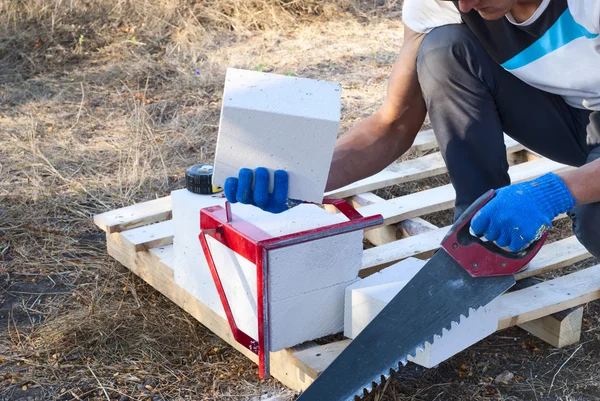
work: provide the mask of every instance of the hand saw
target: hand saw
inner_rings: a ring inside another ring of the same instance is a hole
[[[512,253],[502,249],[490,241],[483,241],[469,232],[470,222],[477,212],[495,196],[495,190],[490,190],[473,203],[456,221],[442,241],[441,247],[415,276],[320,375],[296,401],[350,401],[368,394],[385,378],[389,378],[392,372],[407,364],[409,356],[415,357],[418,349],[423,349],[426,342],[432,343],[435,336],[442,336],[444,328],[449,331],[453,322],[459,323],[461,315],[468,317],[470,312],[484,306],[516,284],[514,274],[527,265],[540,249],[547,236],[547,232],[521,252]]]

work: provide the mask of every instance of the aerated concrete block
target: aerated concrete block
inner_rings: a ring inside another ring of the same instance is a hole
[[[269,279],[272,351],[296,345],[302,342],[343,331],[344,299],[345,288],[356,281],[362,265],[362,231],[355,232],[278,249],[269,252]],[[174,231],[174,270],[175,282],[224,318],[226,317],[198,238],[200,231],[200,209],[216,205],[224,206],[224,198],[193,194],[186,190],[172,191]],[[209,236],[208,243],[238,326],[250,336],[257,340],[256,266]],[[270,214],[250,205],[232,204],[232,213],[253,224],[271,236],[279,236],[330,225],[347,220],[342,214],[333,215],[315,205],[303,204],[281,214]]]
[[[322,202],[340,122],[341,106],[341,85],[331,82],[229,68],[226,75],[215,160],[213,183],[223,186],[227,177],[237,177],[241,168],[266,167],[271,173],[271,192],[274,170],[281,169],[287,171],[289,178],[289,198],[318,203]]]
[[[346,290],[345,309],[345,336],[349,338],[355,338],[404,287],[420,270],[426,262],[415,258],[408,258],[377,273],[348,286]],[[499,307],[496,299],[489,304],[476,310],[471,310],[468,316],[461,316],[460,321],[452,324],[451,330],[444,329],[441,336],[435,335],[432,343],[425,343],[423,348],[417,351],[415,356],[410,356],[407,360],[428,368],[434,367],[491,334],[497,330],[499,317]]]

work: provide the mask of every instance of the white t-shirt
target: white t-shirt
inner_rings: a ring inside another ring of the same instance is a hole
[[[438,26],[466,23],[471,29],[491,56],[495,60],[505,69],[530,85],[545,91],[562,96],[570,106],[582,109],[600,110],[600,0],[544,0],[535,13],[526,21],[518,24],[509,14],[497,21],[486,21],[475,11],[465,14],[460,13],[454,2],[433,0],[405,0],[403,7],[403,20],[408,27],[416,32],[427,33]],[[506,41],[508,36],[514,38],[510,43],[499,46],[493,44],[498,41]]]

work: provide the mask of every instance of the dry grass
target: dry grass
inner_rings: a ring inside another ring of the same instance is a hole
[[[213,160],[224,71],[229,66],[336,80],[344,84],[344,127],[373,110],[384,95],[385,80],[402,39],[397,6],[390,2],[379,7],[372,2],[302,0],[292,1],[161,1],[1,0],[0,11],[0,306],[0,399],[108,399],[228,400],[287,393],[276,381],[258,382],[256,367],[107,255],[103,238],[90,219],[94,214],[164,195],[183,186],[183,173],[189,165]]]
[[[202,2],[187,0],[0,0],[0,322],[0,399],[173,400],[240,400],[271,393],[291,397],[275,380],[260,383],[255,366],[107,255],[103,236],[90,219],[94,214],[161,196],[182,187],[185,168],[194,163],[213,161],[223,79],[227,66],[337,81],[343,84],[342,132],[377,108],[385,94],[386,80],[403,39],[400,17],[401,2],[344,0],[207,0]],[[377,400],[434,399],[439,392],[447,399],[465,399],[480,384],[448,385],[448,377],[456,377],[460,359],[473,357],[467,353],[435,371],[391,383]],[[449,182],[445,175],[426,181],[382,190],[380,195],[390,197]],[[432,220],[447,225],[448,213],[439,213]],[[490,353],[496,352],[493,338],[481,346]],[[579,394],[592,386],[591,381],[579,381]],[[488,399],[518,399],[504,398],[497,392]],[[562,394],[568,395],[559,376]]]

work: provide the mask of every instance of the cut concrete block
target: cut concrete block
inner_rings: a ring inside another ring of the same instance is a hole
[[[453,322],[450,330],[444,329],[442,336],[436,335],[432,343],[426,342],[424,348],[417,351],[415,357],[409,357],[407,360],[428,368],[434,367],[492,334],[497,330],[499,318],[498,302],[496,298],[486,306],[476,309],[471,309],[467,317],[461,316],[459,323]]]
[[[412,279],[424,265],[427,262],[414,258],[408,258],[381,271],[362,279],[354,284],[347,287],[345,296],[344,327],[344,335],[349,338],[355,338],[368,324],[399,291],[402,286]]]
[[[273,351],[293,346],[306,341],[343,331],[344,297],[345,288],[356,281],[362,265],[362,231],[359,231],[273,250],[269,254],[269,281],[271,324],[271,343]],[[198,238],[200,230],[200,209],[216,205],[224,206],[225,198],[197,195],[186,190],[172,191],[174,235],[174,281],[221,316],[226,317]],[[209,236],[208,243],[238,326],[251,337],[257,339],[256,266]],[[232,204],[232,213],[274,237],[330,225],[347,220],[342,214],[333,215],[314,205],[306,204],[298,206],[281,214],[270,214],[250,205]]]
[[[349,338],[355,338],[421,269],[427,262],[414,258],[408,258],[347,287],[345,302],[345,336]],[[453,323],[451,330],[444,329],[441,336],[435,335],[432,343],[426,342],[423,348],[417,351],[415,356],[409,356],[408,361],[430,368],[435,366],[479,341],[497,330],[499,318],[499,309],[497,299],[484,307],[470,311],[469,316],[462,316],[459,323]]]
[[[271,192],[274,170],[281,169],[287,171],[289,178],[289,198],[317,203],[322,202],[340,122],[341,106],[341,86],[337,83],[229,68],[226,75],[215,160],[213,183],[222,187],[228,177],[237,177],[241,168],[266,167],[271,173]]]

